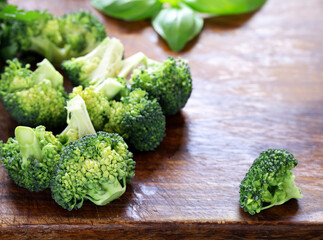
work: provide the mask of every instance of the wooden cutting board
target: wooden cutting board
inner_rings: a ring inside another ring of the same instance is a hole
[[[125,47],[125,55],[129,56],[141,50],[153,59],[163,60],[170,55],[187,59],[191,67],[194,89],[188,104],[180,113],[167,119],[167,135],[156,151],[143,153],[135,152],[136,175],[126,192],[120,199],[100,208],[87,201],[80,210],[70,212],[63,209],[53,201],[49,190],[39,193],[33,193],[17,186],[9,179],[4,169],[0,167],[0,239],[161,239],[277,239],[323,239],[323,46],[323,1],[270,0],[262,9],[254,14],[207,19],[202,34],[191,42],[183,51],[177,54],[170,51],[166,44],[153,30],[149,21],[132,22],[128,23],[107,17],[92,8],[89,0],[21,1],[9,1],[24,9],[46,9],[57,16],[84,8],[94,13],[106,26],[108,36],[120,38]],[[304,197],[270,209],[253,216],[242,211],[239,205],[239,184],[255,158],[267,148],[283,148],[293,153],[300,163],[295,170],[296,183],[302,190]],[[5,141],[12,135],[17,124],[0,104],[0,139]],[[67,90],[72,85],[66,82]]]

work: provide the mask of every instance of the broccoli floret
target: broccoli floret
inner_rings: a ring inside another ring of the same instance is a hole
[[[74,88],[72,93],[70,95],[70,99],[79,94],[84,99],[89,115],[94,126],[97,131],[103,131],[120,134],[124,139],[138,150],[143,151],[153,150],[158,146],[165,136],[165,117],[163,114],[160,106],[156,100],[149,100],[147,92],[140,89],[136,89],[131,92],[129,90],[126,86],[126,79],[122,78],[118,78],[114,79],[109,79],[96,86],[91,86],[84,89],[80,86]]]
[[[165,135],[165,117],[160,106],[156,100],[149,100],[147,92],[140,89],[135,89],[130,92],[128,96],[122,97],[120,101],[114,100],[110,101],[110,108],[108,120],[109,120],[105,125],[103,130],[107,132],[113,132],[118,133],[127,141],[139,151],[150,151],[159,146]]]
[[[244,210],[252,215],[261,211],[267,209],[276,205],[280,205],[293,198],[302,198],[301,191],[295,185],[294,181],[295,177],[291,170],[297,165],[297,161],[292,154],[284,150],[274,149],[269,149],[269,150],[262,152],[258,158],[254,162],[247,173],[240,186],[240,205]]]
[[[76,141],[70,143],[66,146],[54,171],[53,178],[50,185],[53,199],[62,207],[69,210],[77,209],[81,208],[85,199],[87,199],[98,205],[104,205],[120,197],[126,191],[126,182],[130,182],[130,180],[134,175],[134,169],[135,163],[132,158],[132,153],[128,151],[128,146],[120,136],[116,134],[111,134],[103,132],[98,132],[97,135],[87,135]]]
[[[18,126],[15,130],[15,138],[9,138],[7,143],[0,142],[0,161],[6,169],[10,178],[14,180],[16,184],[31,191],[41,191],[49,187],[52,172],[60,157],[62,146],[60,143],[51,132],[45,130],[45,127],[39,126],[34,129],[28,127]]]
[[[173,115],[177,113],[180,109],[184,107],[191,94],[192,90],[192,80],[189,67],[187,62],[180,59],[176,60],[170,56],[169,59],[164,61],[162,64],[158,63],[148,64],[148,67],[141,67],[134,70],[130,80],[130,82],[133,88],[140,88],[148,92],[151,99],[156,98],[160,104],[162,108],[165,115]]]
[[[80,95],[76,95],[75,97],[67,102],[67,122],[68,126],[66,127],[62,133],[57,136],[59,140],[61,143],[66,144],[72,141],[74,141],[86,135],[91,134],[96,134],[96,132],[93,126],[87,111],[86,106],[84,101]]]
[[[1,77],[0,86],[0,96],[6,109],[20,124],[32,127],[43,125],[50,129],[55,129],[63,126],[66,118],[65,103],[66,105],[66,94],[63,85],[63,76],[45,59],[40,63],[38,64],[38,68],[33,72],[27,64],[24,68],[18,60],[8,61],[8,65]]]
[[[68,79],[76,86],[82,85],[80,86],[86,87],[97,84],[108,78],[117,76],[118,73],[121,67],[122,60],[124,48],[120,41],[116,39],[111,39],[107,37],[93,50],[89,53],[87,55],[69,60],[63,62],[62,67]]]
[[[86,54],[94,48],[105,38],[106,34],[104,25],[89,12],[87,12],[80,10],[79,12],[67,14],[61,17],[54,17],[50,14],[46,12],[41,12],[42,17],[30,22],[22,22],[20,25],[20,43],[22,51],[34,51],[42,55],[55,65],[59,65],[63,62],[61,61]]]
[[[121,89],[125,87],[125,86],[115,79],[109,79],[96,86],[91,86],[84,89],[82,86],[74,87],[72,92],[69,96],[70,100],[71,99],[78,95],[82,97],[85,101],[87,110],[94,127],[98,131],[103,130],[104,126],[108,121],[109,116],[110,108],[109,100],[113,98]]]

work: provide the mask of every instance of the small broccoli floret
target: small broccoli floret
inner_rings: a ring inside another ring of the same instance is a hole
[[[35,127],[39,125],[43,125],[50,129],[55,129],[63,126],[66,118],[65,103],[66,105],[66,94],[62,84],[63,84],[63,76],[45,59],[40,63],[38,64],[38,68],[34,72],[29,69],[30,65],[27,65],[24,68],[18,60],[8,61],[8,65],[1,77],[0,86],[0,94],[3,104],[8,112],[21,124],[26,126]]]
[[[52,197],[62,207],[69,210],[77,209],[81,208],[85,199],[88,199],[97,205],[104,205],[120,197],[126,191],[126,182],[130,182],[130,180],[134,175],[134,169],[135,163],[132,159],[132,153],[128,151],[128,146],[120,136],[116,134],[111,134],[103,132],[98,132],[97,135],[87,135],[76,141],[69,143],[64,150],[54,172],[51,184]]]
[[[60,65],[62,61],[68,59],[86,54],[93,49],[105,38],[106,34],[104,25],[97,20],[91,13],[80,10],[79,12],[67,14],[62,17],[54,17],[50,14],[46,12],[40,12],[42,17],[30,22],[21,22],[20,27],[20,43],[22,51],[34,51],[42,55],[55,65]]]
[[[120,41],[116,39],[111,39],[107,37],[93,50],[89,53],[87,55],[69,60],[63,62],[62,67],[68,79],[76,86],[82,85],[83,87],[87,87],[91,85],[95,85],[100,83],[108,78],[117,76],[118,73],[121,67],[122,60],[124,48]]]
[[[95,86],[91,86],[86,88],[81,87],[83,86],[74,87],[72,92],[69,96],[70,99],[74,98],[76,95],[80,95],[84,100],[86,104],[87,110],[94,127],[98,131],[103,130],[104,126],[108,121],[109,116],[110,108],[109,100],[116,98],[120,98],[121,95],[127,94],[128,89],[126,86],[127,81],[123,78],[118,77],[116,78],[109,78],[101,83]]]
[[[297,161],[292,154],[284,150],[270,149],[269,150],[262,152],[258,158],[254,162],[245,177],[242,181],[240,187],[240,205],[244,210],[252,215],[273,206],[282,204],[293,198],[302,198],[301,191],[295,185],[294,181],[295,177],[291,170],[297,165]]]
[[[57,136],[60,141],[64,144],[66,144],[72,141],[74,141],[86,135],[91,134],[96,134],[96,132],[93,126],[87,111],[86,106],[84,101],[80,95],[76,95],[75,97],[67,102],[67,122],[68,126],[66,127],[62,133]]]
[[[6,169],[10,178],[14,180],[16,184],[31,191],[41,191],[49,187],[53,170],[59,159],[62,150],[62,146],[60,143],[51,132],[45,130],[45,127],[39,126],[34,129],[28,127],[18,126],[15,130],[15,138],[9,138],[7,143],[0,142],[0,161]]]
[[[160,104],[162,108],[165,115],[173,115],[177,113],[180,109],[184,107],[191,94],[192,90],[192,80],[189,67],[187,62],[180,59],[176,60],[170,56],[169,59],[164,61],[162,64],[158,63],[148,64],[148,67],[141,67],[134,70],[130,80],[133,88],[140,88],[148,92],[151,99],[156,98]]]
[[[165,135],[165,117],[163,114],[160,106],[156,100],[149,100],[147,92],[140,89],[134,89],[128,96],[122,97],[120,101],[112,100],[110,103],[109,120],[104,127],[103,131],[118,133],[139,151],[150,151],[155,149],[162,141]]]

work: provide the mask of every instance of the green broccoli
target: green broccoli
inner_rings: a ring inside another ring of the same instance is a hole
[[[8,65],[1,76],[0,85],[0,97],[2,98],[2,102],[6,109],[20,124],[32,127],[43,125],[50,129],[55,129],[63,126],[66,118],[65,103],[66,105],[66,94],[63,85],[63,76],[45,59],[40,63],[38,64],[38,68],[33,72],[27,64],[24,68],[18,60],[8,61]]]
[[[138,150],[143,151],[148,151],[153,150],[158,146],[165,136],[165,117],[163,114],[160,106],[156,100],[149,100],[147,92],[140,89],[136,89],[131,92],[126,87],[126,79],[122,78],[113,79],[109,79],[96,86],[91,86],[84,89],[81,86],[75,87],[69,97],[72,98],[77,95],[79,95],[84,99],[90,117],[96,130],[120,134],[124,139]]]
[[[6,1],[2,0],[0,3],[0,59],[4,63],[7,59],[11,59],[16,56],[20,49],[20,45],[19,41],[21,33],[21,27],[22,22],[28,22],[40,20],[42,18],[42,14],[37,11],[30,11],[18,10],[17,6],[11,5],[7,5]]]
[[[105,125],[103,130],[107,132],[114,132],[118,133],[130,143],[135,148],[140,151],[150,151],[156,149],[162,141],[165,135],[165,117],[159,104],[155,99],[149,100],[147,92],[140,89],[135,89],[130,92],[128,96],[122,97],[120,101],[112,100],[110,103],[109,122]]]
[[[68,59],[86,54],[94,48],[105,38],[106,34],[104,25],[89,12],[81,10],[79,12],[67,14],[61,17],[54,17],[50,14],[46,12],[38,12],[42,15],[33,21],[25,22],[20,22],[17,30],[21,51],[35,51],[46,58],[55,65],[60,65],[62,61]]]
[[[53,178],[50,184],[53,199],[62,207],[69,210],[77,209],[81,208],[85,199],[87,199],[98,205],[104,205],[120,197],[126,191],[126,182],[130,182],[130,180],[134,175],[134,169],[135,163],[132,159],[132,153],[128,151],[128,147],[122,138],[117,134],[113,134],[102,132],[98,132],[97,134],[87,135],[76,141],[70,143],[66,146],[54,171]]]
[[[9,138],[7,143],[0,142],[0,161],[6,169],[10,178],[14,180],[16,184],[31,191],[41,191],[49,187],[49,184],[51,180],[52,172],[60,157],[62,149],[62,145],[51,132],[45,131],[45,127],[39,126],[34,129],[22,126],[18,126],[15,130],[15,138]]]
[[[131,84],[133,88],[140,88],[148,92],[151,99],[156,98],[160,104],[162,108],[165,115],[173,115],[177,113],[180,109],[184,107],[191,94],[192,90],[192,80],[189,67],[187,62],[180,59],[175,60],[174,58],[170,57],[166,60],[162,64],[160,63],[154,62],[150,64],[148,63],[148,67],[141,67],[134,70],[130,80],[130,84]]]
[[[291,170],[297,165],[297,161],[292,154],[284,150],[270,149],[269,150],[262,152],[258,158],[253,163],[245,177],[242,181],[240,187],[240,205],[244,210],[252,215],[270,207],[282,204],[293,198],[302,198],[301,191],[295,185],[294,181],[295,177]]]
[[[98,84],[102,81],[108,78],[117,76],[118,73],[121,66],[124,49],[123,46],[119,40],[106,37],[96,48],[86,55],[81,57],[71,59],[63,62],[62,67],[68,79],[76,86],[80,85],[84,87],[89,87],[87,86]]]
[[[75,97],[67,102],[67,122],[68,126],[57,136],[60,142],[65,145],[70,142],[78,139],[86,135],[91,134],[96,134],[96,132],[93,126],[87,111],[85,103],[81,96],[77,95]]]

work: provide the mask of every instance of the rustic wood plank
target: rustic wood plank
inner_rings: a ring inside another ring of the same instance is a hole
[[[88,0],[58,0],[54,1],[18,0],[11,2],[25,9],[47,9],[54,14],[60,15],[82,8],[90,10],[106,24],[108,35],[118,38],[125,44],[126,57],[138,51],[146,52],[153,59],[164,60],[168,55],[181,56],[189,61],[194,79],[194,91],[186,107],[177,115],[167,119],[167,137],[155,152],[135,153],[136,175],[126,192],[121,198],[106,206],[98,207],[87,201],[80,210],[69,212],[59,207],[51,198],[50,190],[40,193],[32,193],[15,185],[7,176],[4,169],[0,167],[0,237],[5,238],[45,238],[41,233],[46,233],[47,238],[84,239],[92,237],[118,239],[122,236],[130,238],[151,239],[230,239],[234,238],[263,239],[269,236],[274,239],[284,236],[285,239],[320,239],[323,235],[323,162],[323,51],[322,47],[323,31],[323,4],[322,0],[301,1],[285,0],[287,1],[271,0],[257,13],[231,17],[221,17],[206,20],[202,34],[186,47],[181,53],[175,54],[170,51],[164,41],[158,37],[147,21],[128,23],[104,16],[90,6]],[[270,209],[254,216],[244,213],[239,206],[239,184],[253,161],[260,152],[269,148],[283,148],[293,153],[300,162],[294,171],[297,185],[302,189],[304,197]],[[4,141],[13,134],[16,123],[0,104],[0,139]]]

